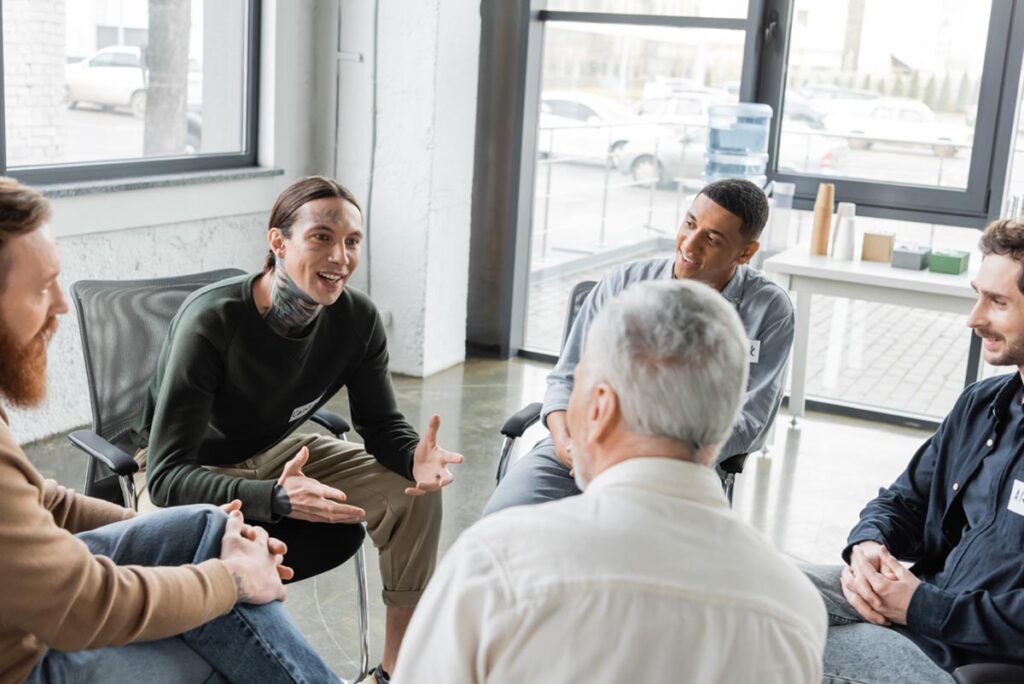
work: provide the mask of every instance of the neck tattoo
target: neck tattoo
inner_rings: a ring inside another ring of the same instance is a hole
[[[277,257],[272,275],[271,294],[271,306],[262,317],[276,333],[286,337],[299,337],[314,320],[323,308],[297,285],[287,273],[283,259]]]

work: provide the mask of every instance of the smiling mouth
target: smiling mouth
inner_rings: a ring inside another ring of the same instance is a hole
[[[332,283],[336,283],[341,281],[344,277],[343,275],[335,273],[321,272],[316,273],[319,277]]]
[[[677,252],[680,260],[685,264],[691,266],[699,266],[699,263],[693,260],[688,258],[681,252]]]

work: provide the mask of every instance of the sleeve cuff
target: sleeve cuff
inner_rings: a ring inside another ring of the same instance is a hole
[[[290,514],[292,510],[288,493],[279,485],[275,484],[273,490],[271,508],[275,523],[280,518]]]
[[[559,401],[555,402],[547,402],[546,400],[541,412],[541,421],[546,429],[547,427],[547,418],[549,414],[559,411],[567,411],[568,407],[568,402],[563,402]]]
[[[942,639],[941,631],[951,610],[954,599],[954,595],[931,584],[921,582],[912,596],[907,611],[907,626],[922,635],[936,639]]]
[[[273,502],[274,488],[278,486],[272,481],[240,479],[237,491],[237,496],[243,503],[242,512],[246,519],[267,523],[276,521],[273,509]]]

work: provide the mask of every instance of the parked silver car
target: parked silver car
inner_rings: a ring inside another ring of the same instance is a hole
[[[127,107],[137,118],[145,114],[146,96],[145,81],[140,48],[132,46],[114,46],[101,49],[86,59],[65,65],[66,97],[69,108],[75,108],[80,102],[98,105],[104,108]]]
[[[703,169],[704,140],[689,140],[665,126],[645,122],[625,106],[609,98],[582,92],[561,92],[551,91],[542,93],[538,132],[538,151],[541,156],[575,163],[608,164],[638,181],[656,180],[664,185],[683,178],[699,183]]]
[[[879,143],[893,145],[931,148],[934,154],[942,159],[955,156],[959,149],[969,147],[974,133],[969,126],[940,121],[927,105],[917,100],[906,98],[888,97],[868,100],[848,105],[843,110],[824,116],[824,126],[830,132],[843,134],[849,136],[849,146],[854,149],[868,149]]]

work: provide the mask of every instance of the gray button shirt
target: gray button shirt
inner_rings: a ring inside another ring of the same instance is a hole
[[[721,293],[736,309],[750,340],[749,382],[744,402],[731,436],[720,451],[719,461],[734,455],[755,451],[762,448],[781,401],[785,374],[794,332],[794,313],[788,292],[748,265],[740,265]],[[586,334],[594,318],[606,302],[637,282],[672,278],[673,258],[657,258],[634,262],[621,266],[601,280],[588,296],[576,318],[556,366],[547,378],[547,387],[542,414],[545,424],[548,413],[567,409],[573,386],[574,370],[579,361]]]

